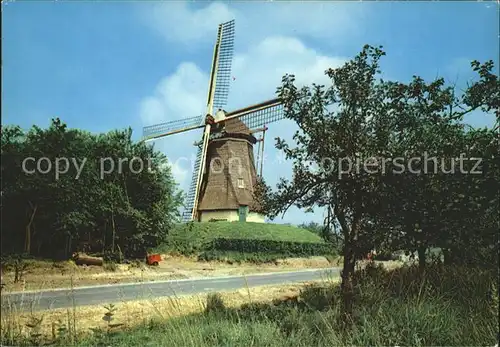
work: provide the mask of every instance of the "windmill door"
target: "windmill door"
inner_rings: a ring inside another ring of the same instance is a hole
[[[240,207],[239,205],[239,221],[242,222],[246,222],[247,217],[248,213],[248,206],[241,205]]]

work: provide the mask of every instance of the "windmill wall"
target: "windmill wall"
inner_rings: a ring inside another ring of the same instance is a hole
[[[201,186],[200,197],[198,208],[201,214],[201,221],[207,221],[214,219],[239,220],[238,210],[240,206],[249,206],[249,212],[246,221],[264,222],[264,216],[256,212],[259,206],[253,197],[254,187],[256,183],[256,171],[253,150],[254,136],[241,134],[229,134],[222,138],[211,140],[207,150],[206,173]]]
[[[225,211],[202,211],[201,216],[200,222],[209,222],[214,220],[223,221],[234,222],[239,221],[239,216],[238,211],[233,210],[229,210]],[[246,222],[265,223],[265,216],[261,214],[253,212],[251,212],[247,215]]]

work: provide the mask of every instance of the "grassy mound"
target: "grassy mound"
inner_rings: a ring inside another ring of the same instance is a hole
[[[305,229],[293,226],[274,224],[227,222],[208,222],[204,223],[195,223],[179,224],[169,233],[167,242],[153,251],[164,253],[187,255],[196,255],[201,260],[212,260],[264,262],[274,261],[281,258],[292,257],[324,256],[331,255],[334,250],[317,235]]]

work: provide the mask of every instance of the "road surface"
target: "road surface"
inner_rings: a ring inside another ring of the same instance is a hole
[[[72,289],[60,289],[6,294],[2,295],[2,310],[15,303],[16,309],[24,311],[63,308],[78,306],[106,304],[127,301],[162,297],[181,296],[202,293],[235,290],[247,287],[252,287],[266,285],[278,285],[334,278],[339,276],[340,268],[332,268],[328,269],[313,269],[300,271],[225,277],[189,279],[136,283],[106,285],[87,287],[79,287]]]

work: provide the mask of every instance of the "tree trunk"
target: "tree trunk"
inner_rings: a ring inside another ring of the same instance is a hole
[[[344,236],[344,247],[343,251],[344,261],[341,277],[342,312],[341,315],[341,323],[346,327],[350,326],[352,323],[354,295],[354,289],[353,278],[356,262],[356,250],[360,225],[360,219],[354,216],[352,223],[349,228],[346,222],[344,214],[336,210],[336,215],[338,216]]]
[[[426,247],[424,246],[419,246],[417,250],[418,254],[419,266],[420,269],[424,269],[426,266]]]
[[[115,238],[116,232],[114,216],[114,210],[112,210],[112,251],[114,254],[115,244]]]
[[[66,247],[64,257],[64,259],[67,259],[72,252],[72,238],[71,234],[67,234],[66,237]]]
[[[355,269],[356,260],[355,256],[355,252],[354,245],[350,239],[344,244],[344,262],[341,276],[342,310],[342,321],[349,324],[352,319],[353,307],[354,294],[353,281],[353,276]]]
[[[25,237],[25,244],[24,251],[26,254],[30,254],[31,250],[31,228],[37,209],[37,205],[33,206],[30,201],[31,213],[31,215],[27,225],[26,224]]]

